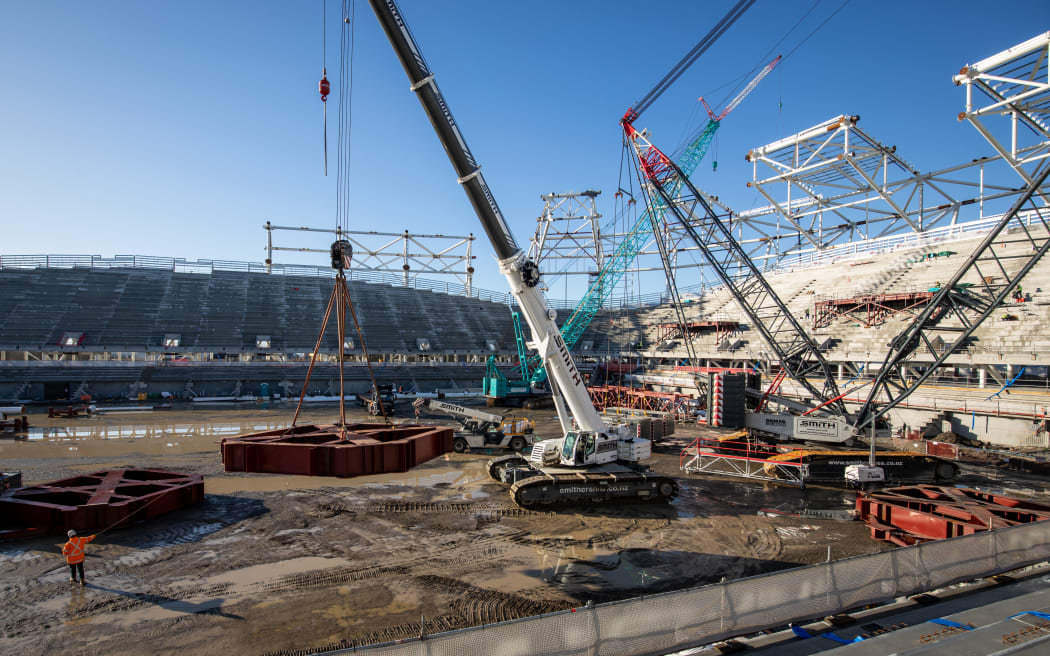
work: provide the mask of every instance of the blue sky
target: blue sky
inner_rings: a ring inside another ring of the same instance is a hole
[[[0,2],[1,123],[4,127],[0,161],[0,253],[133,254],[262,261],[266,220],[285,225],[335,226],[336,177],[322,170],[321,105],[316,90],[322,59],[320,2]],[[600,209],[610,217],[620,169],[620,117],[732,6],[729,0],[702,2],[523,2],[402,0],[401,7],[521,245],[526,245],[542,206],[540,193],[600,188]],[[723,124],[717,143],[718,172],[709,170],[714,148],[693,181],[739,210],[758,204],[744,155],[749,150],[842,113],[861,114],[861,127],[923,170],[940,168],[990,152],[973,128],[956,120],[964,96],[950,81],[959,68],[1050,29],[1050,3],[1036,0],[990,4],[967,0],[912,2],[854,0],[794,53]],[[354,229],[483,234],[369,6],[357,0],[350,215]],[[731,82],[747,74],[813,3],[760,0],[637,122],[668,152],[701,120],[696,97],[723,99]],[[841,4],[841,0],[824,0],[777,52],[785,54]],[[328,1],[328,78],[338,80],[339,6]],[[487,245],[480,240],[477,286],[503,290]],[[336,105],[329,103],[330,162],[334,157]],[[282,260],[325,264],[323,256],[289,256]],[[325,246],[320,238],[288,245]]]

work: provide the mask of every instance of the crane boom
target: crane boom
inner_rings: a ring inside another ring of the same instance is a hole
[[[608,299],[648,240],[653,222],[659,223],[663,220],[667,207],[658,198],[653,208],[647,208],[618,247],[613,256],[609,258],[570,316],[561,327],[562,337],[571,350],[590,324],[596,314]],[[687,178],[694,172],[709,148],[722,120],[766,77],[782,59],[778,56],[765,66],[717,117],[708,109],[711,118],[676,159],[677,165]],[[546,379],[545,369],[538,365],[533,371],[530,383],[539,383]],[[677,192],[677,186],[669,193],[673,197]]]
[[[682,75],[696,60],[702,54],[753,4],[754,0],[739,0],[721,20],[687,53],[644,97],[629,108],[620,122],[631,124]]]
[[[538,288],[539,274],[537,265],[529,260],[517,244],[499,209],[497,204],[440,90],[394,0],[368,0],[396,53],[424,110],[449,158],[462,185],[496,253],[500,270],[506,279],[533,336],[532,346],[537,349],[552,379],[555,403],[563,429],[566,433],[572,428],[569,412],[582,431],[605,434],[606,425],[592,404],[583,379],[576,366],[554,320],[556,313],[547,308],[545,300]]]
[[[795,380],[804,387],[820,402],[828,401],[823,411],[844,418],[847,414],[836,385],[829,366],[817,346],[790,312],[754,263],[712,209],[703,194],[696,189],[682,170],[630,124],[623,123],[625,134],[634,147],[638,163],[646,182],[647,203],[653,208],[661,204],[668,208],[699,249],[772,350],[784,369]],[[819,388],[808,379],[811,374],[824,379],[823,389]]]

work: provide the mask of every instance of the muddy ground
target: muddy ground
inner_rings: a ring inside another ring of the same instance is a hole
[[[890,548],[870,539],[863,523],[813,517],[806,513],[851,509],[854,493],[830,487],[797,488],[727,479],[681,476],[681,495],[669,506],[527,512],[515,507],[504,489],[488,479],[483,467],[489,456],[449,454],[404,474],[335,479],[222,472],[217,441],[226,435],[287,425],[291,408],[188,409],[54,421],[35,414],[29,439],[0,438],[0,462],[4,471],[21,470],[27,485],[86,472],[119,467],[161,468],[205,474],[207,498],[203,504],[130,528],[107,532],[88,548],[86,588],[70,586],[58,536],[0,545],[0,585],[5,607],[0,619],[0,652],[15,654],[139,654],[177,651],[181,654],[289,654],[309,650],[371,643],[419,635],[421,615],[430,633],[707,583]],[[1044,495],[1047,486],[1038,478],[967,468],[959,483]],[[679,475],[679,451],[704,429],[680,426],[677,435],[658,446],[652,464],[659,471]],[[556,426],[550,411],[531,411],[542,434]],[[310,409],[302,422],[333,420],[334,408]]]

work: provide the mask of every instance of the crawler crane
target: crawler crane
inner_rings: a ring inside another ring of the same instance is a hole
[[[534,338],[529,345],[538,351],[546,367],[564,436],[535,443],[528,458],[513,454],[489,462],[489,474],[510,487],[510,495],[521,506],[619,502],[668,502],[679,492],[676,479],[654,473],[643,463],[650,457],[650,442],[636,437],[627,425],[607,426],[591,402],[583,380],[555,322],[556,313],[549,309],[539,288],[540,270],[518,246],[460,130],[394,0],[369,0],[409,79],[410,83],[441,142],[497,256],[500,271],[506,279]]]

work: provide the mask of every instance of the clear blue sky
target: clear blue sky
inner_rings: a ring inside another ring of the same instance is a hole
[[[262,261],[265,223],[334,226],[336,178],[322,173],[321,106],[316,88],[321,66],[321,2],[68,2],[0,0],[0,65],[2,72],[0,175],[0,253],[133,254]],[[620,117],[732,6],[730,0],[656,3],[540,0],[531,2],[402,0],[401,7],[520,243],[526,246],[541,208],[540,193],[601,188],[601,210],[610,216],[620,168]],[[718,141],[718,173],[703,163],[695,181],[739,210],[755,205],[745,152],[841,113],[861,114],[861,126],[923,170],[941,168],[990,151],[971,126],[956,121],[964,96],[949,80],[959,68],[1050,29],[1050,3],[1040,0],[996,3],[969,0],[852,2],[796,52],[723,124]],[[355,229],[482,234],[452,171],[367,3],[358,0],[354,74],[351,222]],[[813,2],[760,0],[637,124],[651,129],[654,142],[671,151],[699,120],[696,97],[723,99],[726,83],[745,75]],[[328,78],[338,79],[339,6],[328,0]],[[824,0],[780,49],[784,54],[841,4],[841,0]],[[503,290],[486,244],[479,248],[479,286]],[[335,106],[330,103],[329,145],[334,148]],[[288,256],[281,259],[325,263],[323,257]],[[295,245],[327,245],[320,239]]]

